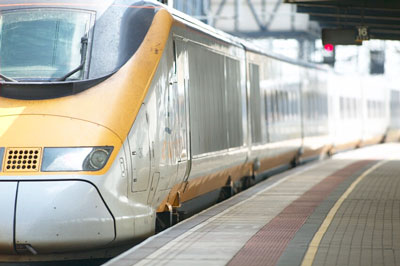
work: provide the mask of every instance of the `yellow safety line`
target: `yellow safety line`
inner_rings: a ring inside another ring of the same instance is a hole
[[[364,178],[366,176],[379,167],[388,161],[382,161],[380,162],[364,172],[362,175],[357,178],[340,198],[335,204],[328,214],[318,231],[314,236],[311,242],[304,258],[301,266],[311,266],[313,263],[320,243],[324,235],[338,210],[344,201],[354,189]]]

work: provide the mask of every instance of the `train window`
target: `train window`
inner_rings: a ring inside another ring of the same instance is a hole
[[[290,110],[289,99],[288,92],[286,91],[284,92],[285,106],[285,119],[288,120],[290,116]]]
[[[378,107],[378,117],[382,117],[384,116],[383,111],[384,113],[383,107],[383,103],[381,101],[377,101]]]
[[[316,120],[318,119],[318,101],[317,96],[318,96],[317,92],[313,92],[312,97],[312,103],[313,101],[312,110],[313,117],[312,118]]]
[[[294,91],[292,95],[293,96],[292,100],[293,98],[293,115],[294,119],[298,119],[297,118],[299,114],[299,102],[298,95],[296,91]]]
[[[348,118],[351,119],[352,117],[352,103],[350,98],[346,98],[347,104],[347,110]]]
[[[374,118],[375,116],[375,112],[376,114],[375,109],[375,101],[371,101],[371,118]]]
[[[372,117],[371,102],[372,101],[367,101],[367,114],[368,118],[371,118]]]
[[[275,89],[272,94],[273,98],[272,99],[273,103],[273,107],[274,121],[275,122],[279,121],[279,114],[278,112],[279,108],[278,97],[278,93]]]
[[[225,81],[226,89],[226,114],[225,116],[228,122],[229,148],[238,147],[242,146],[243,142],[243,124],[242,117],[241,84],[240,79],[241,75],[240,66],[240,61],[229,58],[225,58],[226,77]],[[258,98],[258,102],[260,102],[260,98]],[[260,107],[258,111],[260,114]]]
[[[354,114],[353,112],[353,118],[357,118],[357,102],[355,98],[352,99],[353,105],[353,110]]]
[[[377,114],[377,108],[376,101],[371,101],[372,106],[371,110],[372,108],[372,116],[370,117],[376,118]]]
[[[340,105],[339,103],[340,109],[341,119],[344,119],[345,115],[344,99],[343,97],[340,97]]]
[[[352,98],[348,98],[349,114],[349,118],[353,118],[354,112],[353,104],[353,100]]]
[[[348,116],[348,117],[350,120],[353,116],[352,103],[352,99],[350,98],[346,98],[347,102]]]
[[[370,101],[370,114],[371,112],[370,117],[373,118],[375,117],[375,105],[374,101]]]
[[[376,117],[379,118],[380,116],[381,111],[380,110],[380,102],[379,101],[375,101],[376,107]]]
[[[273,109],[272,96],[270,91],[266,90],[264,92],[265,110],[265,114],[267,126],[267,138],[269,142],[269,133],[270,127],[269,127],[273,121]]]
[[[241,72],[240,61],[226,57],[216,51],[211,50],[193,43],[187,43],[189,64],[189,97],[192,155],[198,155],[242,146],[244,142],[243,134],[242,107]]]
[[[261,125],[264,126],[264,127],[266,131],[266,135],[263,139],[266,141],[264,142],[269,142],[270,134],[270,128],[269,126],[271,118],[270,116],[271,112],[270,95],[269,97],[268,91],[265,90],[261,93],[263,93],[264,103],[264,116],[265,114],[264,120],[264,124]]]
[[[281,93],[282,101],[281,99],[282,103],[282,109],[283,117],[283,121],[286,121],[287,119],[288,114],[287,112],[288,108],[287,99],[286,97],[287,93],[286,91],[282,91]]]
[[[291,94],[292,110],[292,115],[293,119],[296,119],[298,111],[297,101],[298,101],[296,92],[293,91]]]
[[[294,120],[295,118],[295,93],[292,91],[291,90],[288,94],[288,102],[290,107],[289,108],[289,118],[290,120]]]
[[[318,93],[316,90],[313,94],[313,118],[317,120],[318,118],[319,120],[319,114],[318,110],[319,106],[318,97]]]
[[[399,128],[400,126],[400,93],[399,91],[391,90],[390,95],[391,95],[390,98],[391,99],[390,104],[390,112],[391,116],[390,117],[391,121],[391,125],[395,128]]]
[[[275,102],[274,106],[275,122],[278,122],[280,120],[279,107],[279,93],[276,89],[274,92],[274,104]]]
[[[228,123],[225,116],[226,105],[225,100],[225,71],[224,66],[225,60],[223,56],[212,51],[191,43],[187,45],[189,58],[189,92],[190,114],[191,138],[191,146],[193,155],[197,155],[227,149],[228,145],[227,131]],[[204,77],[208,77],[206,80]]]
[[[282,95],[283,96],[281,91],[277,91],[276,93],[278,106],[278,121],[282,121],[283,119],[283,99]]]
[[[380,118],[384,116],[385,114],[384,104],[382,101],[370,100],[367,103],[368,113],[368,117],[371,118]]]
[[[291,92],[291,102],[292,106],[291,113],[293,119],[296,119],[297,115],[297,95],[295,91]]]
[[[27,10],[19,10],[11,11],[0,14],[0,33],[1,37],[0,44],[0,55],[1,61],[0,72],[6,76],[19,80],[52,80],[60,78],[80,66],[86,59],[86,55],[83,51],[87,51],[88,40],[87,38],[92,16],[91,12],[60,9],[31,9]],[[73,79],[83,79],[83,67],[69,78]]]
[[[285,92],[283,91],[282,90],[280,94],[281,100],[281,109],[282,117],[282,121],[285,121],[286,119],[286,103]]]
[[[347,98],[348,112],[349,119],[353,118],[353,109],[352,100],[351,98]]]
[[[287,98],[288,110],[287,108],[288,112],[288,119],[291,120],[292,118],[293,109],[291,95],[292,93],[291,92],[287,92]]]
[[[286,92],[282,91],[280,93],[281,110],[281,117],[282,121],[285,121],[286,119],[286,106],[285,97],[285,93]]]
[[[249,66],[250,96],[250,102],[251,102],[250,106],[251,110],[250,112],[251,116],[252,142],[254,143],[258,143],[262,141],[261,122],[261,108],[260,103],[261,99],[260,92],[260,83],[259,70],[259,66],[255,64],[250,64]],[[266,116],[267,118],[267,113]]]
[[[306,95],[305,99],[306,105],[306,117],[309,119],[311,119],[312,111],[312,104],[310,92],[307,92]]]
[[[372,113],[371,117],[375,118],[376,116],[376,102],[375,101],[371,101],[371,104],[372,108],[371,106],[372,112]]]
[[[317,95],[317,114],[320,120],[323,119],[323,109],[322,94],[319,92]]]
[[[275,112],[275,107],[276,103],[275,100],[275,96],[274,91],[269,91],[268,94],[269,101],[270,105],[269,104],[270,108],[270,113],[269,117],[271,117],[271,120],[270,118],[271,123],[274,123],[276,121]]]

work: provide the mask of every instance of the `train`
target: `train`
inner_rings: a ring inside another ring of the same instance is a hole
[[[253,184],[265,173],[283,167],[288,167],[340,151],[386,141],[397,141],[400,136],[400,90],[395,83],[389,84],[383,76],[343,76],[322,65],[296,61],[269,53],[246,41],[220,31],[155,1],[119,0],[41,0],[2,0],[0,6],[1,35],[0,56],[0,254],[0,261],[48,261],[111,257],[154,234],[157,227],[164,228]]]

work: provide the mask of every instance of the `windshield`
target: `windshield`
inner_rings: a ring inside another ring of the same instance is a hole
[[[84,11],[45,9],[27,9],[7,12],[0,14],[0,73],[5,76],[18,80],[56,80],[63,77],[68,73],[77,68],[84,60],[87,54],[87,49],[83,49],[82,40],[88,37],[91,26],[92,13]],[[67,78],[69,79],[84,79],[85,66],[78,71]]]

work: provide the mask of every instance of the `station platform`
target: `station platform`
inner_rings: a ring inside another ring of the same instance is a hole
[[[310,163],[275,176],[271,177],[255,186],[156,235],[108,262],[104,265],[120,266],[125,265],[241,265],[303,265],[400,265],[400,144],[388,143],[359,149],[339,154],[327,160]]]

